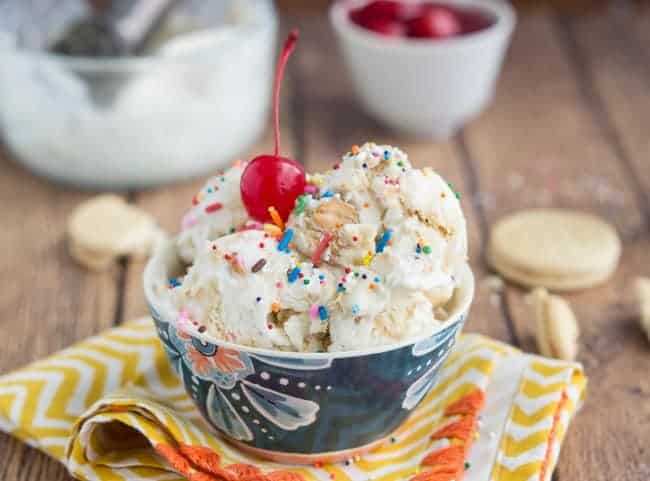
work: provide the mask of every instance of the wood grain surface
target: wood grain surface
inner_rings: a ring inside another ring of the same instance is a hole
[[[431,165],[460,190],[469,228],[471,261],[477,280],[477,297],[466,329],[481,332],[535,352],[531,318],[523,289],[508,287],[501,293],[490,291],[485,280],[489,273],[484,254],[490,226],[502,216],[524,207],[553,206],[577,208],[603,216],[619,230],[625,244],[621,265],[611,281],[600,287],[568,296],[580,322],[580,357],[590,378],[586,404],[571,428],[554,479],[558,481],[650,480],[650,345],[641,332],[631,287],[635,276],[650,274],[650,11],[622,4],[579,17],[544,7],[522,12],[493,105],[454,139],[439,144],[398,137],[368,117],[358,105],[325,17],[287,9],[292,16],[284,18],[283,25],[302,28],[301,44],[289,68],[289,79],[283,91],[283,153],[304,162],[310,171],[327,167],[354,144],[369,140],[397,144],[406,151],[417,166]],[[141,287],[142,263],[125,261],[104,274],[90,274],[77,267],[65,254],[63,235],[67,215],[76,204],[91,195],[37,179],[13,162],[7,150],[0,152],[0,271],[4,283],[0,293],[0,336],[5,340],[0,353],[0,372],[6,372],[55,351],[106,327],[146,313]],[[0,435],[0,481],[70,480],[62,466],[5,435]],[[165,228],[175,232],[180,217],[203,179],[131,194],[128,198],[158,217]],[[272,150],[272,139],[269,132],[243,158]]]

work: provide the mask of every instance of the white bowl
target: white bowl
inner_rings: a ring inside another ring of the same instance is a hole
[[[461,36],[437,40],[386,37],[367,30],[353,23],[348,16],[350,9],[366,4],[368,0],[351,0],[334,3],[330,10],[330,16],[360,100],[370,114],[393,129],[412,135],[431,137],[439,139],[449,137],[464,124],[479,114],[493,97],[496,82],[516,20],[515,12],[510,5],[500,0],[443,0],[449,4],[475,7],[493,17],[494,23],[484,30]]]
[[[111,58],[92,58],[63,56],[16,44],[14,35],[0,33],[0,124],[5,141],[18,161],[36,173],[62,182],[94,188],[139,188],[205,174],[229,164],[258,138],[266,127],[272,90],[277,19],[272,0],[224,0],[200,7],[198,2],[183,1],[201,9],[201,17],[190,17],[198,32],[176,37],[163,48],[146,56]],[[184,9],[176,17],[182,26],[189,21]]]

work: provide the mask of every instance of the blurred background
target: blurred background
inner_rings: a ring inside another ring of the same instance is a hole
[[[433,144],[448,140],[491,105],[518,15],[525,20],[517,31],[532,41],[548,19],[565,29],[565,18],[610,18],[613,29],[623,18],[616,11],[644,11],[643,4],[631,1],[521,0],[511,5],[503,0],[395,1],[346,1],[342,2],[281,0],[225,0],[217,2],[190,0],[40,0],[22,1],[0,0],[0,120],[4,142],[13,159],[34,173],[73,186],[94,189],[138,189],[193,178],[227,165],[252,147],[268,128],[273,70],[278,47],[276,39],[294,25],[303,28],[305,46],[290,71],[295,81],[298,69],[308,74],[313,63],[325,64],[333,79],[315,78],[286,87],[284,98],[292,105],[308,97],[307,92],[326,91],[331,81],[349,82],[340,87],[353,110],[359,110],[383,127],[405,138],[426,140]]]

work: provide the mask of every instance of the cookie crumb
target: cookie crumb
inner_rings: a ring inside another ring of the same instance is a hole
[[[536,340],[540,353],[545,356],[570,361],[575,359],[577,355],[579,330],[576,318],[568,302],[561,297],[549,294],[545,288],[537,288],[530,295],[536,326]]]

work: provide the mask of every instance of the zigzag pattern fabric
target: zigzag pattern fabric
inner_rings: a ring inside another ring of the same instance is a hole
[[[586,380],[580,365],[523,354],[511,347],[477,335],[463,335],[443,369],[438,382],[412,416],[386,445],[354,462],[319,466],[286,466],[260,460],[237,450],[209,430],[167,361],[150,319],[145,318],[106,332],[0,378],[0,428],[65,464],[73,476],[84,481],[211,480],[243,481],[251,476],[270,481],[368,481],[396,481],[401,480],[438,481],[462,478],[467,481],[548,481],[555,465],[565,433],[584,396]]]

